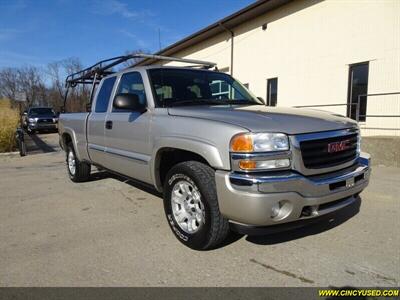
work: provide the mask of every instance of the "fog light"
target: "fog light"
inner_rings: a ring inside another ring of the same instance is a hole
[[[276,218],[279,214],[281,207],[281,202],[278,202],[274,204],[271,209],[271,218]]]
[[[271,208],[271,213],[270,213],[272,220],[273,218],[276,222],[277,221],[284,219],[290,215],[293,209],[293,207],[292,203],[288,200],[283,200],[276,202]]]
[[[282,168],[286,168],[290,166],[290,160],[288,159],[278,159],[276,160],[257,161],[253,160],[240,160],[239,165],[240,169],[245,170],[264,170]]]

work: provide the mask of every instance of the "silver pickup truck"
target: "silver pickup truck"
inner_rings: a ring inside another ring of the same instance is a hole
[[[247,234],[257,233],[270,229],[282,230],[302,226],[354,203],[359,193],[368,185],[370,173],[370,155],[360,152],[360,133],[356,122],[343,116],[320,111],[289,108],[268,107],[231,76],[210,68],[215,65],[205,64],[208,68],[149,66],[134,67],[117,72],[109,71],[116,63],[106,64],[102,61],[101,67],[95,65],[67,78],[67,85],[73,86],[88,80],[93,83],[93,94],[89,112],[60,114],[59,125],[60,143],[65,151],[69,177],[76,183],[89,179],[92,165],[151,185],[163,194],[165,214],[174,235],[184,244],[191,248],[201,250],[214,248],[225,240],[231,229]]]

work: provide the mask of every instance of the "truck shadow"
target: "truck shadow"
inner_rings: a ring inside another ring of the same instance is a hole
[[[227,246],[243,238],[248,242],[260,245],[271,245],[283,243],[302,238],[307,236],[314,235],[330,230],[342,224],[359,213],[361,204],[361,200],[359,196],[354,203],[334,213],[328,218],[303,227],[271,234],[246,236],[235,232],[232,232],[224,242],[216,248],[209,250],[213,250]],[[133,187],[148,193],[162,200],[163,198],[162,194],[156,190],[153,186],[133,179],[128,179],[124,177],[105,170],[101,170],[92,173],[89,181],[96,181],[111,178],[125,183]]]
[[[302,238],[307,236],[314,235],[327,231],[336,227],[342,224],[359,213],[361,204],[361,200],[359,196],[358,196],[356,201],[352,204],[334,213],[328,218],[312,224],[299,228],[287,231],[265,235],[253,236],[247,236],[246,241],[256,244],[261,245],[272,245],[286,242]]]
[[[89,180],[87,181],[96,181],[105,179],[110,178],[120,181],[129,185],[133,187],[141,190],[148,193],[161,199],[163,199],[162,194],[160,193],[152,186],[143,182],[132,179],[129,179],[120,175],[103,170],[98,170],[100,171],[94,172],[92,173]]]

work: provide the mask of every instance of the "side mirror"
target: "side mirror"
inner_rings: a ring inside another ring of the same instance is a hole
[[[146,110],[145,106],[141,103],[140,102],[139,96],[137,94],[129,93],[120,93],[115,96],[113,104],[113,107],[117,109],[131,111],[136,111],[143,112]]]

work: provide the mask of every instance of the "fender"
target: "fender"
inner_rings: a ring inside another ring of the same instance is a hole
[[[77,158],[82,161],[83,160],[90,161],[87,152],[86,142],[79,142],[75,132],[72,128],[64,126],[61,135],[63,144],[66,146],[64,143],[64,137],[63,139],[64,134],[68,134],[71,138],[73,146],[75,150]]]
[[[190,137],[170,136],[162,137],[156,140],[153,148],[152,157],[150,161],[150,166],[151,176],[155,186],[156,186],[157,190],[161,190],[162,186],[158,174],[158,168],[161,155],[163,148],[172,148],[189,151],[197,154],[202,157],[207,161],[210,166],[216,169],[229,169],[230,166],[225,166],[222,159],[217,147],[204,140],[200,140]]]

